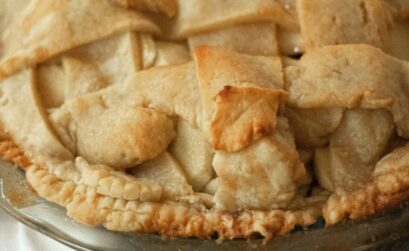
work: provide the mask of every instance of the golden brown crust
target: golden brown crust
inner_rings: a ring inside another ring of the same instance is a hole
[[[31,165],[31,164],[30,160],[26,157],[19,147],[19,146],[15,144],[10,135],[4,132],[3,128],[0,128],[0,154],[2,158],[8,161],[12,162],[22,168],[25,168]]]
[[[288,233],[297,225],[305,226],[312,223],[323,213],[328,224],[334,224],[346,218],[356,219],[370,215],[409,199],[409,146],[396,148],[409,137],[409,99],[406,94],[409,84],[409,63],[384,54],[377,47],[404,55],[397,47],[405,45],[406,28],[389,26],[392,17],[400,19],[407,8],[406,0],[391,0],[391,4],[378,0],[235,0],[32,0],[29,5],[12,7],[13,0],[4,0],[7,14],[0,13],[1,54],[0,65],[0,155],[25,168],[27,181],[41,197],[65,207],[68,215],[78,222],[92,226],[101,225],[115,231],[154,233],[179,237],[211,237],[215,232],[222,238],[249,238],[258,232],[267,239]],[[155,41],[152,33],[158,34],[159,28],[150,18],[163,19],[170,25],[168,37],[187,39],[187,43]],[[283,61],[287,68],[285,84],[282,62],[278,55],[278,43],[286,43],[288,48],[281,46],[282,53],[304,52],[305,39],[307,53],[295,62]],[[329,190],[308,197],[313,174],[308,166],[312,163],[320,185]],[[192,47],[193,61],[176,66],[155,67],[190,61],[188,44]],[[172,146],[179,148],[180,155],[193,155],[192,159],[172,155]],[[184,136],[181,121],[191,126]],[[308,153],[302,159],[296,148]],[[180,6],[179,16],[169,19],[177,10]],[[290,123],[283,116],[287,107]],[[298,147],[291,129],[295,129]],[[148,17],[138,10],[150,12]],[[297,1],[299,16],[295,11]]]
[[[340,190],[336,191],[331,195],[323,209],[323,215],[327,224],[331,225],[340,222],[347,217],[354,220],[375,214],[386,208],[396,206],[409,199],[409,171],[408,166],[409,164],[407,154],[409,150],[409,145],[398,149],[389,154],[376,164],[373,180],[363,188],[350,191]]]
[[[213,116],[210,127],[211,135],[211,142],[214,149],[219,150],[225,150],[231,152],[239,150],[249,145],[259,139],[272,133],[276,125],[276,114],[279,106],[288,94],[282,90],[278,90],[263,88],[238,88],[230,86],[225,86],[223,90],[219,92],[216,98],[216,110]]]
[[[67,102],[59,108],[54,110],[49,119],[54,129],[61,139],[68,139],[61,141],[66,145],[71,145],[75,146],[71,151],[93,163],[97,163],[106,165],[118,170],[129,168],[151,159],[161,154],[175,137],[174,124],[171,118],[165,114],[161,113],[149,108],[139,107],[133,107],[116,103],[112,105],[104,98],[103,94],[99,93],[101,95],[88,95],[77,98]],[[102,128],[98,127],[102,124],[106,125]]]
[[[248,210],[236,213],[230,213],[214,210],[208,210],[201,204],[190,204],[183,202],[166,202],[162,203],[146,202],[140,202],[115,198],[98,193],[96,189],[85,185],[77,185],[70,181],[64,181],[37,165],[32,165],[28,162],[21,162],[22,158],[28,160],[20,150],[18,156],[8,159],[27,168],[26,174],[28,182],[39,195],[50,201],[66,207],[68,215],[78,222],[91,226],[102,225],[111,230],[127,232],[158,233],[166,236],[210,238],[214,233],[218,233],[220,239],[249,238],[258,233],[264,236],[266,241],[274,237],[288,234],[296,225],[305,226],[313,224],[320,215],[322,202],[316,202],[298,209],[290,210],[270,210],[266,211]],[[14,145],[17,152],[18,148],[10,137],[2,137],[1,145],[5,144]],[[8,153],[0,148],[0,154],[6,157]],[[5,135],[1,128],[0,134]]]
[[[195,56],[198,84],[201,97],[202,111],[202,129],[214,147],[220,150],[235,151],[242,149],[250,144],[260,137],[260,135],[251,135],[253,132],[252,128],[244,126],[247,122],[255,122],[265,128],[265,132],[260,134],[266,135],[273,127],[271,122],[274,120],[275,115],[271,108],[282,100],[282,94],[272,98],[272,92],[280,93],[279,89],[283,89],[283,81],[281,60],[277,57],[250,56],[238,53],[222,48],[206,46],[200,46],[195,48]],[[248,119],[242,123],[232,120],[236,130],[230,132],[229,138],[223,139],[215,138],[222,135],[218,132],[220,125],[216,125],[223,116],[228,116],[242,114]],[[272,111],[268,116],[270,118],[262,118],[259,122],[260,114],[255,114],[252,105],[262,105],[261,110],[268,110]],[[235,99],[234,112],[226,111],[227,104]],[[262,97],[263,102],[255,102],[255,95]],[[252,121],[251,115],[246,114],[249,110],[256,118]],[[270,90],[266,91],[261,92],[261,90]],[[224,143],[218,144],[224,140]]]
[[[201,204],[189,204],[181,202],[165,202],[161,203],[129,201],[121,199],[117,199],[99,194],[95,189],[84,185],[76,186],[71,181],[62,181],[37,165],[33,165],[28,168],[27,179],[35,191],[42,197],[66,207],[68,216],[81,223],[92,226],[102,225],[111,230],[126,232],[160,233],[167,236],[182,237],[195,237],[208,238],[216,231],[222,239],[243,238],[248,238],[259,232],[267,240],[273,237],[287,234],[297,225],[306,226],[312,224],[320,214],[321,203],[315,203],[297,210],[275,210],[265,211],[249,210],[233,213],[207,209]]]
[[[76,186],[73,182],[63,181],[36,165],[32,165],[7,134],[0,130],[2,136],[0,144],[12,146],[14,154],[10,155],[6,148],[0,148],[0,153],[3,157],[27,169],[27,178],[38,183],[30,183],[37,193],[48,200],[67,207],[69,216],[82,223],[93,226],[102,224],[109,229],[119,231],[133,231],[149,233],[158,232],[166,236],[185,237],[193,236],[207,238],[216,232],[223,238],[229,239],[243,237],[247,238],[256,233],[262,234],[267,240],[274,237],[287,234],[297,225],[308,225],[313,223],[320,214],[320,204],[293,211],[274,210],[268,211],[247,211],[240,213],[223,213],[215,211],[209,211],[205,214],[203,208],[183,203],[169,202],[164,204],[147,202],[143,203],[128,201],[98,194],[95,189],[84,185]],[[329,198],[323,209],[323,215],[327,224],[331,225],[342,221],[347,217],[354,220],[369,216],[388,208],[398,205],[409,199],[409,170],[402,170],[397,173],[398,166],[392,164],[393,172],[380,171],[374,182],[361,189],[349,192],[343,191],[338,191]],[[33,176],[42,177],[33,180]],[[400,156],[390,156],[395,157],[394,161]]]
[[[338,193],[330,197],[323,209],[323,214],[326,224],[331,225],[341,222],[345,219],[348,218],[352,220],[356,220],[361,219],[382,211],[387,208],[390,208],[401,204],[409,199],[409,192],[408,187],[397,193],[385,193],[377,188],[374,184],[370,184],[366,188],[351,192],[342,193]]]

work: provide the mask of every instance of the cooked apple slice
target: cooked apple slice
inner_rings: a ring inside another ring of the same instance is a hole
[[[306,164],[311,162],[313,159],[314,152],[313,149],[304,148],[306,149],[300,148],[302,149],[297,149],[298,153],[299,153],[299,157],[302,163]]]
[[[339,125],[343,117],[344,109],[340,108],[317,108],[311,109],[289,108],[287,106],[285,114],[288,119],[291,127],[294,131],[296,141],[299,146],[306,147],[316,147],[323,146],[328,143],[331,135]]]
[[[146,69],[151,67],[154,65],[157,54],[156,46],[154,41],[152,35],[148,34],[140,34],[140,42],[142,54],[142,63],[143,69]]]
[[[177,43],[169,42],[156,42],[157,54],[156,60],[155,62],[155,66],[166,65],[179,64],[187,62],[191,59],[189,52],[189,51],[186,45]]]
[[[163,190],[163,198],[176,198],[182,196],[192,195],[193,193],[192,187],[188,183],[186,177],[182,169],[178,163],[168,152],[161,153],[161,155],[154,159],[146,162],[130,170],[131,174],[138,178],[151,180],[155,181],[162,186]]]
[[[65,74],[64,69],[61,65],[55,64],[49,64],[47,65],[42,65],[38,67],[37,76],[37,83],[38,91],[41,97],[42,102],[45,108],[55,108],[60,106],[64,103],[65,97]]]
[[[185,171],[188,181],[193,187],[195,191],[203,191],[205,186],[214,176],[214,171],[212,165],[213,155],[214,155],[208,143],[205,139],[200,130],[195,128],[188,122],[180,117],[177,127],[177,137],[171,146],[169,151],[173,154],[180,163]]]
[[[385,110],[350,109],[346,112],[340,125],[331,137],[329,147],[317,149],[315,153],[315,157],[314,161],[317,176],[321,186],[329,190],[333,190],[340,187],[348,189],[354,189],[363,185],[371,179],[374,166],[383,155],[394,132],[394,128],[391,114]]]
[[[395,56],[404,60],[409,60],[409,48],[408,44],[409,38],[409,22],[405,21],[407,22],[404,22],[396,23],[392,29],[391,30],[391,54]]]
[[[277,34],[279,49],[279,50],[283,55],[290,56],[298,56],[304,53],[305,51],[304,45],[304,41],[302,35],[297,31],[292,31],[284,29],[278,29]]]
[[[329,147],[321,147],[323,148],[318,148],[315,150],[314,157],[314,170],[318,180],[320,186],[330,191],[334,191],[334,184],[331,171],[331,164],[330,151]]]
[[[207,184],[204,190],[205,193],[206,191],[206,193],[214,195],[216,192],[219,186],[219,177],[216,177]]]
[[[368,109],[351,109],[346,112],[340,125],[331,137],[330,144],[331,147],[339,147],[347,149],[356,153],[362,163],[370,164],[374,164],[385,154],[385,150],[395,130],[392,116],[390,112],[385,109],[374,110]]]
[[[317,148],[315,155],[315,169],[320,185],[328,190],[333,191],[338,188],[349,189],[356,189],[370,181],[374,165],[362,163],[357,155],[348,148],[333,147]]]

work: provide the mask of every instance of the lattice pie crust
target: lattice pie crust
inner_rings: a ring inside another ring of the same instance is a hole
[[[259,232],[267,241],[275,236],[287,234],[297,225],[309,226],[322,215],[327,224],[337,224],[346,218],[359,219],[403,202],[409,198],[409,85],[409,0],[256,0],[252,1],[188,0],[5,0],[0,3],[0,155],[25,169],[27,181],[39,195],[66,208],[68,216],[81,223],[93,226],[102,225],[113,231],[157,233],[167,236],[209,238],[216,232],[220,238],[248,238]]]

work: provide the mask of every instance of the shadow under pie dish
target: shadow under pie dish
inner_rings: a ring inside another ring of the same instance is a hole
[[[358,219],[406,201],[409,195],[408,145],[409,129],[409,80],[408,7],[406,1],[310,0],[286,1],[265,0],[249,1],[195,1],[20,0],[1,2],[0,119],[3,131],[0,146],[1,155],[25,169],[27,181],[40,196],[66,208],[68,216],[81,223],[93,226],[101,225],[113,231],[157,233],[167,236],[209,238],[216,232],[221,239],[249,238],[258,232],[267,240],[275,236],[288,234],[296,225],[309,226],[322,215],[327,224],[336,224],[347,218]]]

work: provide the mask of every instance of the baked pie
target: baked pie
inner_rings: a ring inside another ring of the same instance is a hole
[[[249,238],[258,233],[268,240],[275,236],[287,234],[296,226],[309,226],[322,216],[328,224],[335,224],[347,218],[358,219],[403,202],[409,198],[409,11],[409,0],[232,0],[6,0],[0,3],[0,91],[0,155],[25,169],[28,183],[41,197],[65,207],[68,215],[76,221],[91,226],[101,225],[115,231],[157,233],[167,236],[208,238],[217,234],[221,239]]]

